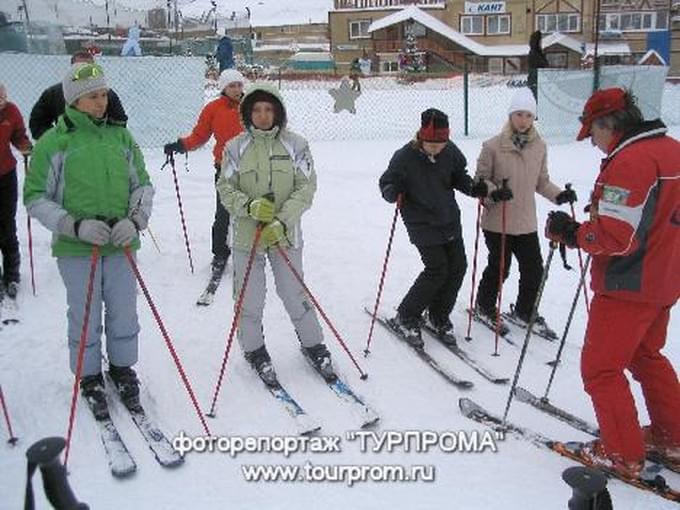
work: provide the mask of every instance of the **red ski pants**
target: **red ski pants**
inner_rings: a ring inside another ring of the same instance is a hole
[[[619,455],[626,461],[639,461],[645,457],[644,442],[633,397],[623,369],[628,369],[641,385],[655,437],[663,437],[672,445],[680,445],[680,381],[669,360],[659,352],[665,344],[670,308],[651,304],[619,300],[609,297],[596,295],[591,304],[590,313],[581,360],[581,369],[585,390],[591,397],[597,417],[602,441],[608,455]]]

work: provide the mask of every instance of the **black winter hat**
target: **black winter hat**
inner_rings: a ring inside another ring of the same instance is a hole
[[[421,117],[421,127],[418,133],[418,136],[421,141],[430,142],[445,142],[449,140],[449,134],[450,136],[448,116],[443,112],[437,109],[431,108],[422,112]]]
[[[241,103],[241,115],[244,126],[248,129],[252,124],[252,113],[253,107],[256,102],[267,102],[272,104],[274,108],[274,121],[273,126],[277,126],[280,128],[285,127],[287,119],[285,110],[280,100],[274,95],[264,90],[255,90],[255,91],[247,95]]]

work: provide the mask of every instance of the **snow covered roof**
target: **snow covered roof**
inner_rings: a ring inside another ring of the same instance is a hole
[[[665,59],[654,49],[650,49],[638,60],[637,64],[645,64],[650,58],[655,57],[661,65],[668,65]]]
[[[625,42],[604,42],[600,41],[598,45],[598,55],[630,55],[631,51],[629,45]],[[586,43],[586,55],[593,55],[595,46],[594,43]]]
[[[482,56],[526,56],[529,52],[529,44],[516,44],[484,45],[459,32],[433,16],[414,6],[410,6],[402,10],[375,21],[368,28],[369,33],[409,20],[413,20],[473,53]],[[583,43],[575,38],[558,32],[546,35],[542,39],[542,47],[547,48],[554,45],[561,45],[577,53],[582,54]],[[598,50],[599,54],[630,54],[630,49],[627,43],[619,42],[614,43],[600,42]]]

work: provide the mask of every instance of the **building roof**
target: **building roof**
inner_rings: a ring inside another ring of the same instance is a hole
[[[433,16],[414,6],[411,6],[375,21],[368,28],[369,33],[409,20],[413,20],[462,47],[474,54],[482,56],[526,56],[529,52],[529,44],[512,44],[490,45],[482,44],[459,32]],[[579,39],[557,32],[546,35],[542,39],[542,47],[547,48],[554,45],[561,45],[577,53],[581,54],[583,50],[583,44]],[[612,43],[600,42],[598,48],[598,54],[630,54],[630,49],[627,43],[621,42]],[[593,44],[586,44],[586,50],[590,48]]]
[[[668,65],[665,59],[654,49],[651,49],[640,58],[637,63],[643,65],[647,63],[650,59],[653,61],[654,57],[660,65]]]

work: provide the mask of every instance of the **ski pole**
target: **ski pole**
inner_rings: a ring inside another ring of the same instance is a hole
[[[9,438],[8,441],[9,444],[14,445],[19,439],[14,435],[11,424],[9,412],[7,407],[2,389],[0,385],[0,401],[7,426]]]
[[[533,306],[531,316],[527,326],[527,330],[516,370],[506,405],[502,420],[503,427],[505,426],[508,414],[518,381],[528,347],[529,342],[534,324],[538,315],[538,310],[541,299],[550,268],[554,253],[556,249],[557,245],[554,241],[550,241],[550,248],[543,272],[536,299]]]
[[[31,276],[31,282],[33,295],[36,295],[35,275],[34,266],[33,245],[32,230],[31,217],[27,213],[27,225],[28,239],[29,257],[29,261]],[[29,167],[28,161],[29,159],[28,155],[23,155],[24,165],[24,169],[25,175],[27,175]]]
[[[367,357],[370,352],[370,345],[382,293],[389,259],[398,215],[403,199],[403,194],[400,193],[397,198],[393,217],[385,256],[377,294],[370,326],[366,347],[363,354]]]
[[[193,390],[169,335],[166,329],[158,311],[131,252],[129,246],[125,246],[124,251],[133,272],[141,288],[171,355],[184,385],[205,432],[208,436],[212,435],[208,427]]]
[[[481,219],[482,199],[478,200],[476,227],[476,231],[474,247],[473,264],[473,268],[471,280],[470,303],[468,313],[468,320],[467,333],[465,337],[466,342],[472,340],[471,333],[471,327],[474,310],[474,299],[476,284],[477,260],[479,241],[481,226]]]
[[[167,155],[165,164],[161,167],[161,171],[168,163],[171,168],[173,176],[177,199],[183,231],[186,249],[191,272],[193,275],[194,269],[190,245],[182,203],[178,181],[175,165],[174,155],[171,153]]]
[[[240,318],[245,292],[249,279],[252,267],[256,254],[258,244],[260,239],[263,225],[259,224],[257,227],[247,263],[243,281],[239,293],[235,308],[234,317],[233,317],[221,366],[220,371],[214,392],[210,409],[206,416],[213,418],[216,416],[215,411],[216,403],[221,387],[226,368],[226,366],[233,340],[234,335]]]
[[[500,331],[501,319],[502,294],[503,290],[505,268],[506,234],[506,201],[502,200],[502,221],[501,244],[499,271],[498,294],[496,316],[495,345],[493,356],[499,356],[498,349]],[[502,189],[507,188],[508,179],[506,178],[502,180]]]
[[[83,366],[84,352],[88,334],[88,329],[95,277],[99,256],[99,247],[94,245],[91,252],[90,261],[90,269],[89,273],[84,314],[78,350],[75,376],[72,394],[71,404],[64,457],[64,468],[67,464],[70,450],[70,443],[74,424],[79,385],[81,379]]]
[[[583,294],[587,313],[589,313],[589,299],[588,295],[587,286],[583,285]],[[584,274],[584,266],[582,254],[580,247],[578,247],[577,251],[579,263],[579,267],[582,274]],[[572,219],[576,221],[576,217],[574,205],[571,201],[570,204]],[[569,190],[573,187],[569,182],[565,186],[566,189]]]
[[[158,253],[162,255],[162,251],[161,251],[158,243],[150,227],[150,226],[147,225],[147,230],[149,234]]]
[[[305,291],[324,320],[330,329],[361,375],[359,377],[363,380],[367,379],[368,375],[362,369],[330,320],[310,290],[304,282],[302,277],[293,265],[285,251],[278,243],[276,246],[279,253],[284,259],[289,268],[293,274]]]
[[[581,293],[581,288],[585,282],[585,278],[591,259],[590,254],[586,259],[585,265],[582,270],[576,292],[573,299],[568,317],[555,360],[547,363],[549,365],[553,367],[548,381],[543,400],[547,401],[549,392],[556,372],[557,367],[560,363],[562,352],[566,342],[566,338],[568,334],[580,293]]]

